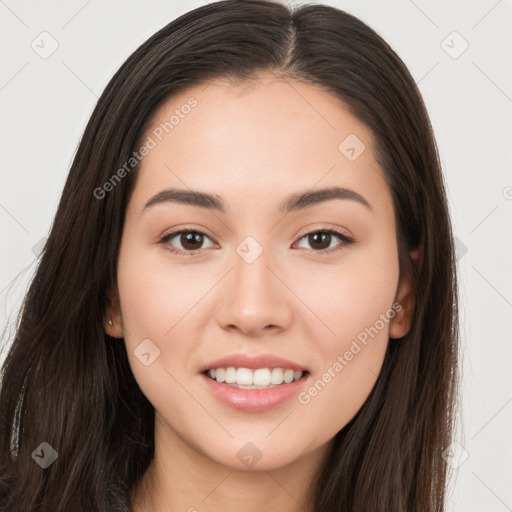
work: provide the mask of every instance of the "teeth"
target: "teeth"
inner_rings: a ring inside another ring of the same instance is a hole
[[[208,375],[213,379],[220,383],[224,382],[233,386],[246,389],[257,389],[274,387],[283,383],[290,383],[301,378],[304,372],[290,369],[275,368],[271,369],[267,368],[261,368],[254,370],[247,368],[242,368],[229,367],[227,368],[218,368],[209,370]]]
[[[267,368],[260,368],[262,369],[258,369],[250,373],[253,373],[253,380],[252,384],[259,386],[267,386],[271,384],[271,371]]]
[[[294,371],[292,370],[286,370],[283,375],[283,379],[285,383],[291,383],[294,379]]]
[[[284,373],[282,369],[278,368],[274,368],[272,371],[271,378],[271,383],[274,384],[280,384],[284,381],[283,374]]]
[[[235,383],[237,375],[236,374],[236,369],[233,367],[228,367],[230,368],[226,368],[225,373],[225,379],[224,379],[227,384]]]

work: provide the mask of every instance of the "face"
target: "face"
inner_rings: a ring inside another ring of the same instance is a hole
[[[400,337],[408,331],[407,303],[411,295],[410,282],[400,279],[392,197],[374,156],[372,133],[331,94],[316,86],[262,77],[257,81],[236,86],[221,80],[190,89],[168,100],[156,113],[142,141],[147,147],[127,209],[118,263],[117,302],[109,313],[115,325],[106,329],[124,339],[131,368],[142,391],[155,407],[157,431],[212,461],[234,468],[249,467],[246,455],[260,457],[255,468],[271,470],[289,464],[326,445],[351,420],[366,400],[379,374],[390,337]],[[233,385],[256,380],[266,389],[242,389]],[[215,370],[215,382],[204,370]],[[191,196],[193,190],[212,197]],[[307,193],[301,201],[290,198]]]

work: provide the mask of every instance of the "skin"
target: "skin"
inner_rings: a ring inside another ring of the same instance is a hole
[[[192,96],[199,102],[144,158],[127,208],[118,264],[118,288],[111,293],[111,303],[105,328],[111,336],[123,338],[133,373],[141,389],[155,407],[155,459],[131,497],[135,511],[287,511],[312,510],[305,491],[325,460],[335,434],[352,419],[369,395],[382,365],[389,338],[400,338],[409,331],[413,297],[411,281],[407,274],[400,281],[393,200],[374,156],[372,133],[334,96],[318,86],[262,75],[255,81],[235,86],[222,79],[188,89],[164,103],[153,117],[146,136]],[[307,405],[299,402],[296,396],[265,412],[241,412],[224,405],[208,392],[198,371],[203,364],[232,353],[272,353],[310,368],[311,375],[306,390],[334,364],[363,330],[372,325],[398,301],[403,307]],[[346,187],[362,195],[371,206],[371,210],[355,201],[335,199],[283,215],[277,206],[291,193],[329,186]],[[224,214],[193,206],[167,202],[142,210],[151,197],[169,187],[199,190],[224,198],[227,210]],[[185,250],[179,235],[161,245],[158,238],[175,229],[192,227],[208,233],[193,256],[170,253],[165,246]],[[147,367],[133,354],[137,346],[147,337],[160,349],[160,356]],[[253,263],[247,263],[235,250],[249,234],[264,250]],[[337,147],[351,133],[365,144],[365,150],[352,162]],[[323,245],[306,235],[334,227],[357,241],[348,245],[334,236]],[[249,469],[236,455],[250,441],[263,456]],[[320,248],[328,247],[329,253],[318,255]]]

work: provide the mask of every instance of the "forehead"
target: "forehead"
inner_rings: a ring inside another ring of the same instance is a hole
[[[338,97],[319,86],[266,76],[236,84],[225,79],[219,79],[192,87],[167,99],[154,114],[143,137],[143,142],[151,140],[152,150],[142,159],[133,196],[139,209],[143,207],[142,201],[162,189],[171,186],[214,192],[228,198],[268,196],[316,186],[350,186],[371,195],[382,195],[387,189],[382,173],[373,156],[374,141],[372,132],[349,111]]]

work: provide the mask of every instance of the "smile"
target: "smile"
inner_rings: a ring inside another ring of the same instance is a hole
[[[222,404],[234,409],[246,412],[264,412],[288,401],[303,389],[310,376],[309,371],[295,371],[290,369],[274,368],[260,368],[253,370],[242,367],[238,368],[228,367],[203,371],[200,375],[209,393]],[[252,381],[253,384],[238,383],[239,374],[242,382]],[[259,385],[253,382],[269,382],[269,384]],[[225,382],[226,375],[233,382]],[[216,379],[224,379],[224,382],[220,382]],[[272,383],[272,379],[276,382],[280,383]]]
[[[205,374],[217,382],[226,384],[236,388],[247,389],[269,389],[283,384],[287,384],[299,380],[306,372],[283,368],[261,368],[253,369],[242,367],[237,368],[233,367],[218,368],[207,370]]]

